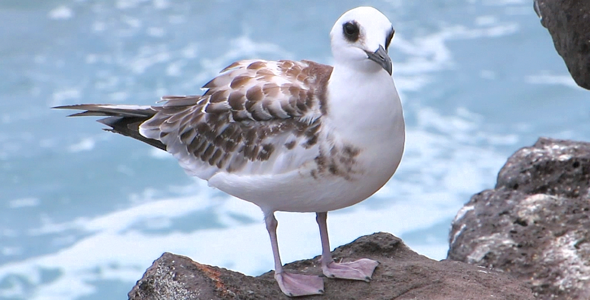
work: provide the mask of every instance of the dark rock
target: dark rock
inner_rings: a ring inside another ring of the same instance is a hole
[[[368,236],[363,236],[351,243],[336,249],[333,253],[335,259],[352,260],[363,257],[375,259],[380,262],[370,283],[325,278],[325,294],[320,296],[310,296],[305,299],[426,299],[430,300],[445,299],[534,299],[531,290],[524,284],[509,275],[454,261],[435,261],[413,252],[398,238],[386,233],[378,233]],[[269,272],[257,277],[252,277],[228,270],[197,263],[184,256],[165,253],[148,269],[129,294],[129,299],[135,300],[160,299],[290,299],[282,294],[273,277],[273,272]],[[307,274],[322,274],[317,258],[286,264],[286,269]]]
[[[458,213],[452,226],[448,259],[455,260],[504,271],[528,282],[538,299],[590,299],[590,143],[578,142],[540,138],[534,146],[520,149],[511,157],[500,171],[495,189],[487,190],[475,195]]]
[[[547,28],[551,35],[557,52],[561,55],[565,62],[570,73],[578,85],[589,90],[590,88],[590,1],[578,0],[535,0],[535,10],[541,19],[542,25]]]

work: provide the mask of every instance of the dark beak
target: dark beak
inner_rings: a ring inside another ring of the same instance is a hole
[[[368,60],[369,59],[375,62],[379,65],[391,75],[392,75],[392,62],[386,50],[380,45],[378,49],[374,52],[366,52],[368,56]]]

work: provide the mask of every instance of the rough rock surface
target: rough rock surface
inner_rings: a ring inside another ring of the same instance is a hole
[[[511,157],[500,171],[495,189],[487,190],[475,195],[458,213],[452,226],[448,259],[466,262],[508,272],[528,282],[538,299],[590,299],[590,143],[578,142],[540,138],[533,147],[522,148]]]
[[[320,296],[309,296],[304,299],[426,299],[430,300],[445,299],[512,299],[516,300],[533,299],[532,292],[525,284],[506,274],[454,261],[435,261],[413,252],[398,238],[386,233],[378,233],[368,236],[363,236],[351,243],[336,249],[333,253],[335,259],[351,260],[362,257],[376,259],[381,263],[377,268],[370,283],[324,278],[325,286],[325,294]],[[165,253],[148,269],[129,294],[129,300],[168,299],[290,299],[281,293],[273,277],[273,272],[269,272],[257,277],[252,277],[224,269],[197,263],[186,257]],[[317,258],[299,261],[286,265],[286,269],[307,274],[322,274]]]
[[[535,10],[541,19],[542,25],[547,28],[551,35],[557,52],[561,55],[565,62],[570,73],[578,85],[586,89],[590,89],[590,29],[590,1],[580,0],[535,0]]]

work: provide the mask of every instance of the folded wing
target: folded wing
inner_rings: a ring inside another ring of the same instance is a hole
[[[189,174],[208,180],[216,172],[259,174],[274,174],[291,171],[316,158],[319,154],[318,140],[322,127],[322,116],[328,112],[325,102],[326,85],[332,71],[332,67],[308,61],[278,61],[246,60],[237,62],[224,69],[221,74],[205,85],[206,93],[198,96],[167,96],[162,98],[164,103],[160,106],[103,105],[85,104],[58,108],[87,110],[72,116],[108,116],[99,121],[111,127],[109,130],[138,139],[158,148],[164,149],[174,155]]]

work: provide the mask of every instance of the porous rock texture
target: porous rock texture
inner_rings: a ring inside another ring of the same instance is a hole
[[[449,299],[512,299],[516,300],[533,299],[531,290],[523,283],[510,275],[454,261],[435,261],[413,252],[399,238],[387,233],[378,233],[361,237],[349,244],[340,247],[333,251],[334,259],[347,261],[365,257],[377,260],[381,263],[377,268],[370,283],[364,282],[324,278],[325,295],[301,297],[303,299],[341,300],[346,299],[422,299],[426,300]],[[253,277],[221,268],[200,264],[186,257],[164,252],[145,273],[129,294],[129,299],[135,300],[196,299],[290,299],[282,293],[274,280],[272,271],[257,277]],[[284,268],[295,272],[309,274],[321,274],[318,257],[288,264]]]
[[[458,213],[452,225],[448,259],[464,262],[507,272],[528,283],[538,299],[590,299],[590,143],[540,138],[534,146],[522,148],[509,158],[499,174],[495,189],[487,190],[475,195]]]
[[[564,60],[570,73],[577,84],[586,89],[590,89],[590,1],[582,0],[534,0],[534,6],[535,10],[541,19],[541,24],[547,28],[552,37],[556,49],[559,54]]]

